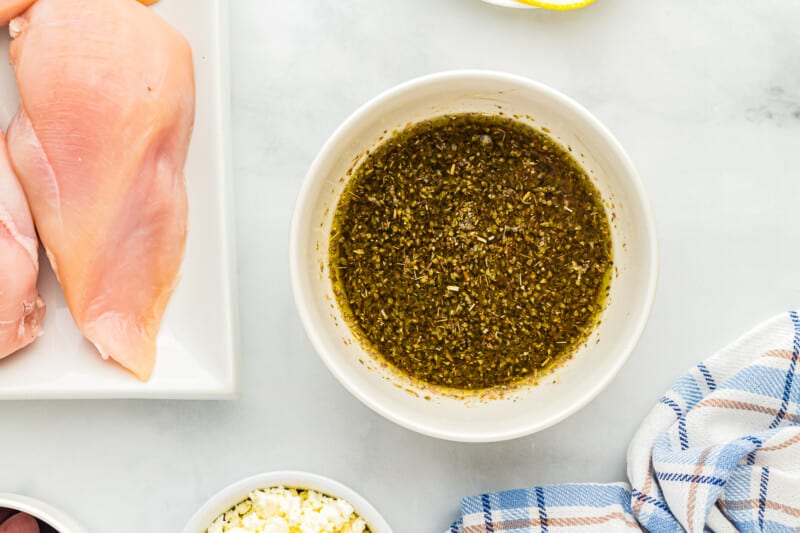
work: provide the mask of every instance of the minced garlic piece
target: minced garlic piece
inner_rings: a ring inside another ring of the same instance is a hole
[[[219,516],[207,529],[207,533],[369,533],[366,523],[355,512],[352,506],[344,500],[327,496],[312,490],[287,489],[282,487],[257,490],[251,493],[248,498]]]

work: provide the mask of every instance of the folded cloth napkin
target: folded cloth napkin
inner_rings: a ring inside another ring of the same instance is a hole
[[[449,529],[449,533],[496,533],[629,532],[800,532],[800,316],[795,310],[768,321],[691,370],[678,380],[646,417],[628,449],[628,475],[630,484],[579,484],[538,487],[468,497],[461,502],[461,518]]]

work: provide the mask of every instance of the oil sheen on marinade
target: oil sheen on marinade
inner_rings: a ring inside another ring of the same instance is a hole
[[[407,375],[432,385],[464,390],[479,390],[536,378],[570,356],[595,326],[609,289],[612,255],[610,228],[599,192],[570,154],[548,136],[519,121],[497,115],[459,114],[423,121],[394,134],[368,155],[356,169],[337,205],[330,243],[330,270],[337,301],[353,333],[367,349]]]

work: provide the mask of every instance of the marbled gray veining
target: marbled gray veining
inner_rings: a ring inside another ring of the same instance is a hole
[[[382,511],[397,533],[440,533],[455,516],[461,495],[548,482],[624,480],[626,446],[639,421],[678,374],[757,322],[787,308],[800,307],[800,247],[795,226],[800,195],[800,2],[600,0],[582,11],[567,13],[500,9],[474,0],[233,0],[231,10],[234,155],[244,393],[237,402],[17,402],[0,404],[0,489],[30,493],[64,507],[96,533],[176,533],[205,498],[229,482],[259,471],[292,468],[318,472],[342,480],[366,496]],[[498,69],[526,75],[556,87],[586,105],[616,134],[638,167],[655,209],[660,239],[661,281],[651,321],[631,360],[608,389],[588,407],[561,424],[534,436],[502,444],[468,445],[441,442],[406,431],[378,417],[348,394],[320,363],[296,316],[288,282],[287,237],[293,203],[307,167],[327,136],[356,107],[384,89],[421,74],[464,67]]]

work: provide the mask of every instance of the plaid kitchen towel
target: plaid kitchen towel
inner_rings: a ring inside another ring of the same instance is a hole
[[[461,517],[447,533],[493,533],[498,532],[535,533],[648,531],[654,533],[800,532],[800,337],[800,316],[795,310],[768,321],[691,370],[674,384],[644,420],[628,449],[628,475],[630,484],[580,484],[538,487],[474,496],[462,500]]]

